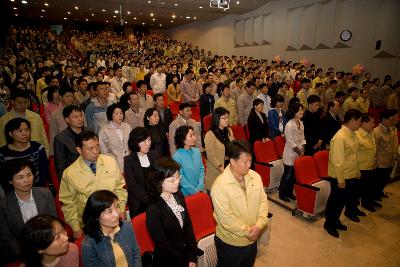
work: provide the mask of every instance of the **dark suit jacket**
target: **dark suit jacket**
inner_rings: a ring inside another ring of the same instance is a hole
[[[57,174],[58,180],[61,180],[63,172],[66,168],[70,165],[79,157],[79,153],[76,149],[75,136],[71,129],[69,127],[59,133],[55,136],[53,145],[54,151],[54,156],[55,166]]]
[[[60,87],[61,88],[67,88],[71,89],[75,91],[73,86],[74,80],[77,78],[73,77],[70,79],[70,83],[68,83],[67,77],[65,77],[61,80]]]
[[[305,155],[307,155],[311,156],[320,149],[316,149],[312,148],[318,143],[318,140],[322,140],[321,123],[320,114],[319,112],[315,112],[313,113],[307,109],[304,113],[303,119],[304,129],[304,133],[306,141],[305,150]]]
[[[328,144],[329,145],[331,140],[336,133],[341,127],[341,122],[338,116],[336,120],[328,111],[323,117],[321,120],[322,133],[323,147],[324,149],[326,144]]]
[[[264,138],[268,138],[269,136],[269,129],[268,120],[265,114],[266,113],[261,113],[262,119],[263,117],[263,123],[261,120],[254,110],[252,110],[248,118],[248,122],[247,126],[250,134],[249,141],[252,145],[255,141],[260,141]]]
[[[164,118],[163,120],[160,116],[160,121],[163,125],[164,127],[164,131],[168,133],[169,131],[169,126],[173,120],[173,115],[170,109],[171,108],[166,107],[165,109],[164,107]]]
[[[6,197],[0,200],[0,262],[2,263],[15,260],[20,252],[19,244],[17,240],[24,225],[22,215],[15,192],[14,190],[6,195]],[[32,190],[32,194],[37,208],[38,214],[48,214],[57,217],[54,200],[52,194],[47,188],[33,187]]]
[[[146,187],[145,180],[146,179],[145,174],[141,166],[139,158],[136,152],[132,152],[132,153],[124,158],[124,174],[127,187],[128,195],[128,200],[129,210],[131,215],[137,215],[137,211],[139,207],[148,206],[148,196],[146,191]],[[148,153],[149,163],[150,161],[150,167],[152,167],[152,163],[159,157],[159,152],[151,149]]]
[[[150,235],[155,244],[154,256],[153,261],[153,266],[187,267],[189,262],[197,262],[197,243],[194,234],[191,221],[187,211],[187,209],[183,194],[179,191],[173,195],[178,203],[186,210],[181,213],[183,218],[183,227],[181,228],[178,220],[171,209],[161,197],[154,203],[149,206],[146,213],[146,223]]]

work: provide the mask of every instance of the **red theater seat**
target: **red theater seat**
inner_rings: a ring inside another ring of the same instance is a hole
[[[329,177],[328,172],[329,153],[329,152],[325,150],[323,151],[319,151],[314,154],[313,157],[315,161],[316,165],[317,172],[319,177],[322,178],[327,178]]]
[[[55,167],[54,157],[52,156],[50,156],[49,159],[49,170],[51,182],[58,193],[59,191],[60,184],[58,179]]]
[[[325,209],[327,200],[330,193],[330,186],[329,182],[324,180],[320,180],[317,173],[315,161],[313,157],[309,156],[303,156],[296,159],[294,163],[296,182],[294,188],[296,195],[297,208],[302,212],[309,215],[314,216],[324,211]]]
[[[142,256],[145,252],[150,252],[154,251],[154,243],[151,238],[148,232],[146,224],[146,213],[143,213],[136,216],[132,219],[133,230],[134,230],[137,242],[140,248],[140,252]]]
[[[246,141],[247,141],[247,139],[245,131],[243,126],[237,125],[232,125],[231,127],[235,140]]]
[[[284,150],[285,144],[285,140],[282,136],[278,136],[273,139],[273,140],[277,154],[279,158],[282,158]]]
[[[203,127],[204,133],[205,135],[209,129],[210,129],[212,120],[212,115],[210,114],[204,117],[202,123],[203,123]]]
[[[255,169],[262,177],[263,183],[266,188],[271,189],[279,187],[280,181],[283,174],[283,162],[278,156],[276,152],[274,142],[270,141],[264,143],[257,140],[254,145],[254,151],[256,160],[255,165]]]

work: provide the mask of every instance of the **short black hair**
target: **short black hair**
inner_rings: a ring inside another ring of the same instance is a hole
[[[344,116],[344,123],[346,123],[353,119],[357,120],[360,119],[362,114],[361,111],[360,111],[356,109],[351,109],[347,110]]]
[[[247,81],[246,83],[246,87],[249,88],[253,86],[256,86],[255,82],[251,81]]]
[[[246,154],[251,154],[250,146],[249,146],[248,142],[234,140],[229,142],[226,149],[226,154],[229,159],[233,159],[238,160],[241,154],[245,153]]]
[[[58,93],[59,92],[59,88],[57,87],[55,87],[51,86],[53,87],[48,87],[48,91],[47,96],[48,102],[52,102],[54,99],[54,93]]]
[[[129,86],[131,86],[131,82],[127,81],[129,82],[124,82],[123,85],[123,90],[126,94],[127,92],[126,91]]]
[[[153,112],[157,112],[159,114],[158,110],[157,109],[153,107],[154,108],[150,108],[145,111],[144,118],[144,126],[147,127],[149,126],[149,122],[148,117],[150,117],[155,113]]]
[[[353,93],[353,92],[358,90],[358,88],[354,87],[352,87],[348,89],[348,93],[350,94]]]
[[[189,67],[187,70],[186,68],[185,75],[193,74],[194,73],[193,70],[192,71]]]
[[[286,117],[287,121],[288,121],[294,118],[297,112],[304,108],[302,104],[299,102],[294,102],[291,104],[289,104],[288,111],[286,113]]]
[[[185,147],[184,146],[184,142],[189,132],[189,130],[192,130],[193,132],[193,127],[185,125],[183,125],[176,129],[174,138],[176,147],[177,149]]]
[[[137,88],[139,88],[143,85],[146,85],[147,87],[147,83],[143,80],[139,80],[136,85],[137,85]]]
[[[31,161],[30,161],[25,158],[16,158],[18,159],[13,159],[9,161],[6,162],[6,166],[5,170],[7,174],[8,175],[6,175],[9,182],[11,182],[13,179],[14,175],[15,175],[19,172],[27,167],[31,169],[32,173],[33,173],[35,169]]]
[[[112,117],[115,110],[117,109],[121,109],[122,113],[124,114],[123,108],[122,107],[120,103],[114,103],[107,107],[106,114],[108,121],[112,121]]]
[[[162,93],[157,93],[153,95],[153,101],[155,102],[156,101],[158,97],[164,97]]]
[[[140,150],[139,143],[144,141],[149,137],[151,137],[151,135],[149,131],[146,128],[142,127],[136,127],[130,132],[128,142],[128,147],[133,153],[135,152],[139,152]]]
[[[191,105],[188,103],[181,103],[179,106],[179,111],[182,111],[186,108],[190,107],[191,109]]]
[[[91,131],[84,131],[80,133],[76,139],[76,145],[77,147],[82,148],[83,144],[84,141],[88,141],[89,140],[94,139],[98,140],[98,138],[97,134]]]
[[[283,96],[279,94],[277,94],[272,98],[271,103],[271,107],[274,108],[275,108],[277,103],[280,102],[284,103],[285,100]],[[254,107],[254,102],[253,105]]]
[[[367,113],[362,113],[361,118],[361,122],[367,122],[371,121],[372,118],[373,120],[373,116],[371,114]]]
[[[59,93],[62,98],[66,93],[70,93],[74,94],[75,92],[72,88],[64,87],[60,89],[59,88]]]
[[[14,101],[19,97],[22,98],[26,99],[30,99],[30,98],[29,94],[24,90],[20,89],[15,88],[17,89],[12,90],[10,94],[10,99]]]
[[[17,117],[12,119],[5,124],[4,131],[5,136],[7,144],[11,144],[15,141],[14,140],[9,134],[11,132],[19,129],[23,123],[27,124],[27,125],[30,131],[31,129],[31,125],[29,121],[23,118],[21,118]]]
[[[330,85],[337,84],[338,83],[337,80],[332,79],[331,81],[330,79]]]
[[[343,91],[339,91],[335,93],[335,98],[344,97],[345,97],[345,93]]]
[[[318,102],[322,101],[321,100],[321,98],[317,95],[310,95],[307,99],[307,101],[308,105]]]
[[[389,119],[391,117],[395,116],[398,112],[398,110],[396,109],[387,109],[383,111],[380,114],[380,118],[381,122],[385,119]]]
[[[103,211],[111,207],[114,202],[118,201],[118,197],[112,192],[107,190],[100,190],[92,193],[89,197],[86,203],[82,218],[84,225],[83,229],[85,233],[92,238],[93,238],[98,242],[100,241],[103,234],[101,229],[100,222],[100,217]]]
[[[63,117],[66,118],[70,116],[74,111],[81,112],[81,113],[83,112],[81,108],[75,105],[68,105],[70,106],[66,106],[63,110]]]
[[[331,108],[335,106],[335,105],[334,101],[329,101],[327,104],[327,108],[328,112],[330,109]]]
[[[108,83],[101,81],[98,82],[97,81],[94,87],[94,90],[97,91],[98,87],[101,85],[107,85]]]
[[[301,85],[305,83],[311,83],[311,81],[307,78],[302,78],[301,83]]]

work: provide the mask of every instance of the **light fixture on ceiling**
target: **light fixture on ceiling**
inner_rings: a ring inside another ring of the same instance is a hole
[[[113,15],[114,18],[116,18],[116,15]]]
[[[44,3],[44,4],[47,8],[49,5],[48,3]]]
[[[65,18],[64,16],[64,20],[67,20],[66,16]]]
[[[162,27],[162,24],[159,24],[160,27]]]
[[[18,16],[17,12],[15,15],[16,16]]]
[[[194,20],[197,20],[197,17],[193,17]]]
[[[105,12],[107,10],[103,9],[102,8],[102,12]]]
[[[135,17],[132,19],[136,20],[138,18]]]
[[[25,0],[22,0],[21,3],[23,4],[27,4],[29,3]]]
[[[42,8],[41,12],[44,13],[47,11],[43,9]]]
[[[199,9],[202,9],[204,7],[200,6],[199,5]]]
[[[236,4],[239,5],[240,3],[240,1],[237,1]]]
[[[151,19],[154,21],[155,21],[155,18]]]
[[[91,13],[91,16],[94,17],[94,13]]]
[[[143,22],[142,25],[145,25],[145,22]]]
[[[106,24],[107,23],[110,21],[106,20]]]
[[[153,17],[154,15],[154,13],[150,13],[150,16]]]
[[[187,19],[188,19],[192,18],[189,16],[184,17]]]
[[[162,2],[159,4],[164,5],[165,5],[165,2]]]
[[[43,15],[41,15],[40,18],[43,18]]]
[[[72,12],[68,11],[67,14],[70,15],[71,13]]]
[[[173,23],[175,21],[172,20],[169,22]]]
[[[176,16],[177,15],[172,15],[172,19],[173,17],[175,20]]]
[[[13,7],[14,10],[17,10],[17,7]]]
[[[76,11],[77,10],[80,8],[77,6],[74,7]]]
[[[127,11],[127,14],[130,15],[132,13],[129,11]]]
[[[114,13],[117,14],[120,12],[117,10],[115,10]]]
[[[88,20],[90,19],[86,18],[86,22],[90,21]]]
[[[14,2],[16,0],[11,0],[9,1]]]
[[[174,6],[178,6],[178,3],[175,3]]]
[[[149,1],[146,2],[149,4],[151,4],[153,2],[149,0]]]

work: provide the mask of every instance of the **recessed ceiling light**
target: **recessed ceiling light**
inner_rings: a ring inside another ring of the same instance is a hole
[[[178,3],[175,3],[174,6],[178,6]]]
[[[42,18],[43,18],[43,15],[39,16]]]
[[[94,15],[94,13],[91,13],[92,18]]]
[[[127,24],[127,21],[125,21],[125,24]]]
[[[65,18],[64,16],[64,20],[67,20],[66,16]]]
[[[106,20],[106,24],[107,23],[110,21]]]
[[[135,17],[132,19],[136,20],[138,18]]]
[[[102,8],[102,12],[105,12],[107,10],[103,9]]]
[[[151,19],[154,21],[155,21],[155,18]]]
[[[76,11],[77,10],[80,8],[77,6],[74,7]]]
[[[18,16],[17,12],[15,15],[16,16]]]
[[[240,1],[237,1],[236,4],[239,5],[240,3]]]
[[[49,4],[48,3],[44,3],[45,6],[49,6]]]
[[[72,12],[68,11],[67,14],[70,15],[71,13]]]
[[[16,0],[11,0],[9,1],[14,2]]]
[[[172,20],[169,22],[173,23],[175,21]]]
[[[21,3],[23,4],[27,4],[28,2],[24,0],[22,0]]]
[[[153,17],[155,15],[152,13],[150,13],[150,16]]]
[[[164,2],[159,3],[162,5],[163,5],[166,3]]]
[[[115,10],[114,13],[117,14],[120,12],[117,10]]]
[[[190,16],[186,16],[186,19],[190,19],[191,17]]]
[[[194,20],[198,19],[196,18],[198,17],[193,17]]]
[[[177,15],[172,15],[172,19],[173,17],[175,20],[176,16]]]
[[[145,25],[145,22],[143,22],[142,25]]]
[[[116,18],[116,15],[112,16],[115,18]]]
[[[17,10],[17,7],[13,7],[14,10]]]
[[[43,9],[40,11],[44,13],[47,11]]]
[[[162,24],[159,24],[160,27],[162,27]]]
[[[127,13],[129,16],[131,12],[129,11],[127,11]]]
[[[148,0],[150,1],[147,1],[148,4],[151,4],[152,1]]]

